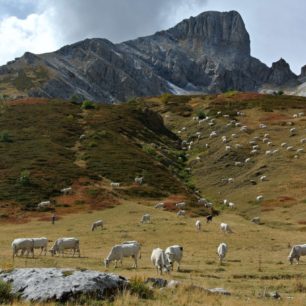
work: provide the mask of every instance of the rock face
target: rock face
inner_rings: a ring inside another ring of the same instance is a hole
[[[124,289],[128,283],[126,279],[120,276],[112,274],[108,274],[99,272],[86,270],[87,271],[57,269],[55,268],[25,268],[23,269],[16,269],[10,272],[4,272],[0,273],[0,279],[1,279],[12,284],[13,293],[18,295],[22,298],[31,301],[36,301],[41,302],[54,300],[64,302],[78,298],[80,295],[85,294],[96,298],[101,299],[111,296]]]
[[[53,53],[35,55],[27,52],[24,56],[0,67],[0,84],[2,88],[9,88],[7,94],[12,95],[12,87],[15,96],[38,96],[47,97],[70,98],[77,95],[81,101],[85,98],[106,103],[124,101],[136,96],[144,96],[157,95],[167,92],[182,94],[199,92],[216,93],[232,89],[244,91],[258,91],[262,85],[280,86],[292,82],[297,82],[297,78],[291,71],[288,64],[283,60],[273,64],[271,69],[250,55],[250,38],[241,17],[237,11],[223,12],[208,11],[197,16],[184,20],[169,30],[158,32],[153,35],[136,39],[118,44],[114,44],[105,39],[89,39],[64,47]]]
[[[291,82],[292,83],[296,83],[297,86],[297,81],[298,77],[292,72],[289,65],[285,60],[281,58],[279,61],[273,63],[272,66],[267,82],[270,84],[275,85],[285,85]]]

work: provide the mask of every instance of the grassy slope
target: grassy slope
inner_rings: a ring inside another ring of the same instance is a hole
[[[305,153],[299,154],[299,159],[294,159],[295,151],[289,152],[279,147],[284,141],[296,149],[305,147],[300,143],[300,139],[306,137],[306,121],[305,117],[294,119],[292,114],[306,110],[306,99],[301,97],[258,95],[260,94],[246,94],[234,92],[217,96],[183,97],[171,97],[153,98],[143,101],[146,105],[162,113],[166,124],[171,130],[178,131],[183,127],[187,129],[180,134],[182,139],[189,139],[199,130],[202,134],[201,139],[193,145],[188,163],[192,168],[192,176],[194,184],[199,188],[204,196],[212,200],[221,209],[225,208],[218,204],[224,199],[228,199],[236,204],[237,212],[248,218],[259,215],[268,225],[305,231],[306,215],[304,190],[306,185],[305,162]],[[251,147],[249,142],[255,136],[263,137],[264,133],[269,133],[274,146],[270,147],[260,141],[258,143],[262,152],[254,157],[250,155]],[[206,122],[200,125],[192,119],[199,111],[203,111],[216,120],[216,126],[210,127]],[[249,127],[248,133],[241,132],[239,127],[224,128],[231,119],[237,119],[241,124]],[[252,162],[239,168],[234,166],[235,161],[242,161],[251,156]],[[230,141],[226,144],[232,146],[233,150],[229,152],[225,152],[225,145],[220,140],[224,134]],[[223,184],[220,179],[232,177],[236,180],[233,184]],[[255,202],[255,197],[260,194],[264,194],[265,199],[260,205]],[[232,115],[230,119],[216,116],[218,111]],[[278,149],[278,153],[272,156],[266,156],[264,151]],[[294,126],[298,131],[296,136],[290,136],[289,129]],[[212,139],[208,138],[211,131],[217,131],[219,136]],[[258,178],[262,175],[268,176],[268,181],[261,183]],[[258,129],[259,123],[267,124],[268,129]],[[242,111],[247,115],[243,117],[236,116],[236,111]],[[238,143],[242,145],[242,149],[237,149],[233,146]],[[233,133],[239,136],[235,139],[230,138]],[[206,143],[210,146],[208,150],[204,148]],[[258,184],[254,185],[249,180],[253,180]],[[196,162],[198,156],[202,159]],[[292,121],[292,126],[287,124]]]
[[[6,216],[7,205],[12,206],[16,204],[28,210],[34,209],[38,202],[59,196],[59,189],[73,185],[77,194],[81,177],[90,179],[85,183],[93,186],[89,192],[91,199],[75,197],[75,201],[92,201],[92,195],[99,195],[102,201],[107,191],[106,187],[109,181],[118,181],[124,185],[117,190],[117,197],[120,193],[124,196],[166,197],[172,193],[187,195],[187,190],[174,173],[183,168],[184,164],[172,156],[177,152],[178,137],[164,127],[160,117],[154,113],[137,108],[132,105],[126,106],[98,106],[95,110],[82,111],[79,105],[63,101],[38,99],[25,99],[2,105],[2,110],[0,124],[0,134],[7,134],[9,139],[0,143],[0,196],[2,216]],[[20,177],[24,169],[30,173],[30,184],[20,184]],[[145,184],[141,186],[134,186],[134,178],[137,174],[145,177]],[[100,184],[102,179],[103,188],[94,188],[96,184]],[[81,134],[85,134],[85,140],[79,140]],[[59,197],[59,203],[63,205],[63,199]],[[68,203],[64,204],[70,206],[75,203]]]

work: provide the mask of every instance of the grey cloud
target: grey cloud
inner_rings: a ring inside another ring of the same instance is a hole
[[[66,41],[70,43],[82,39],[89,37],[101,37],[109,39],[114,42],[118,42],[134,38],[151,34],[166,27],[173,25],[173,18],[181,14],[183,10],[191,11],[195,8],[206,3],[206,0],[131,0],[70,0],[54,1],[51,2],[55,12],[54,20],[56,21],[56,25],[62,33]]]

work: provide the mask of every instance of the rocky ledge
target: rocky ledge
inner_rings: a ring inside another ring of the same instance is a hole
[[[48,268],[23,268],[21,269],[15,269],[11,271],[0,272],[0,277],[3,281],[11,283],[12,289],[12,293],[26,300],[35,302],[56,301],[64,302],[78,299],[82,294],[97,299],[101,299],[110,298],[127,286],[128,282],[125,278],[114,274],[97,272],[98,271]]]

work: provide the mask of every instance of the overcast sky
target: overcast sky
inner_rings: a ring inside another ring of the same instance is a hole
[[[195,16],[206,10],[214,10],[223,11],[236,10],[242,15],[251,39],[251,46],[252,54],[268,65],[282,57],[288,61],[293,71],[299,74],[301,66],[306,65],[306,17],[306,1],[302,0],[0,0],[0,64],[4,64],[27,51],[38,53],[53,51],[63,46],[86,38],[99,37],[106,38],[114,42],[119,42],[130,39],[151,34],[159,30],[166,29],[174,25],[183,19]]]

